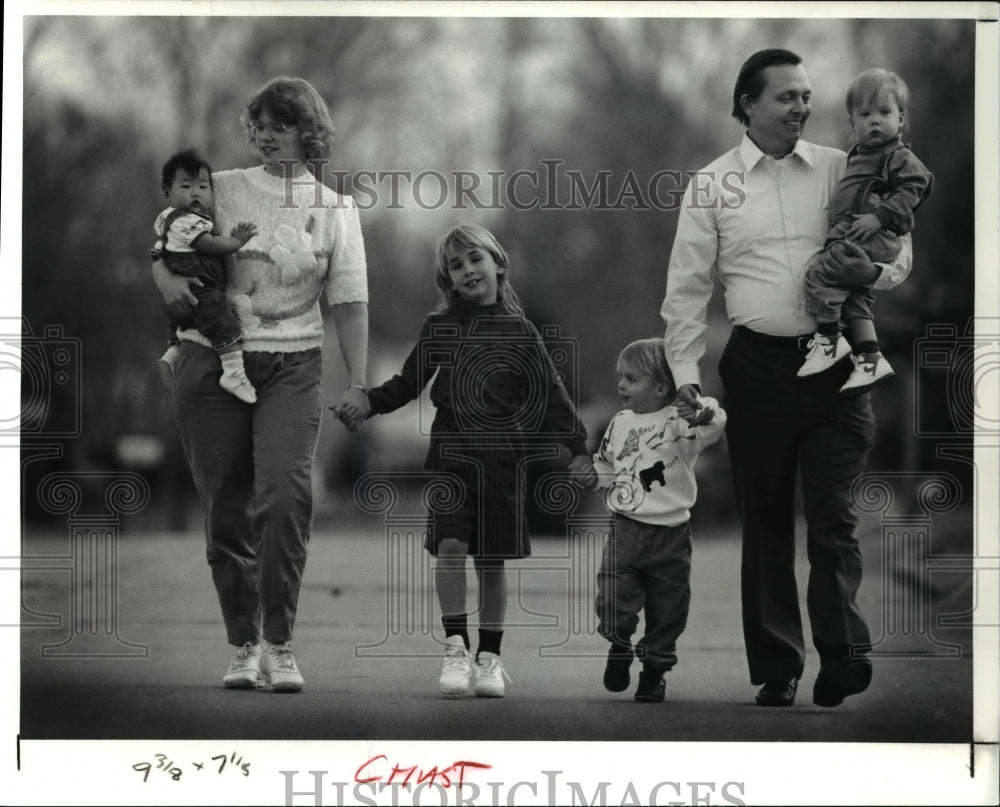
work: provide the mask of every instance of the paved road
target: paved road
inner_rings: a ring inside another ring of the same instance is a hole
[[[971,632],[964,627],[925,629],[908,618],[967,610],[969,588],[959,585],[935,594],[931,613],[914,598],[915,585],[883,573],[880,524],[862,522],[868,571],[861,602],[877,634],[886,633],[871,689],[834,710],[812,706],[810,695],[818,657],[810,651],[797,704],[788,710],[755,707],[743,657],[738,588],[738,546],[730,536],[696,536],[691,619],[679,646],[680,663],[669,676],[667,703],[649,706],[605,691],[600,683],[606,646],[593,632],[592,585],[597,537],[535,539],[535,557],[512,565],[513,593],[502,655],[512,680],[504,700],[442,699],[436,694],[441,632],[426,633],[436,618],[428,584],[429,564],[406,523],[395,525],[398,540],[388,540],[383,524],[362,521],[344,530],[320,529],[315,533],[301,598],[295,645],[306,680],[306,690],[296,695],[225,690],[220,684],[229,656],[199,534],[121,535],[116,573],[83,575],[72,599],[71,572],[45,569],[46,561],[25,562],[24,597],[28,627],[22,628],[20,738],[27,750],[35,740],[350,740],[379,741],[590,741],[862,743],[969,743],[973,735]],[[31,553],[40,558],[66,556],[68,540],[58,531],[31,538]],[[88,635],[115,623],[114,617],[97,616],[113,578],[117,579],[117,639]],[[78,652],[110,652],[120,658],[63,657]],[[914,652],[944,654],[949,643],[962,655],[912,657]],[[41,626],[45,614],[62,615],[61,625]]]

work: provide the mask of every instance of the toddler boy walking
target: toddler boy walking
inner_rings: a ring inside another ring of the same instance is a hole
[[[694,466],[699,453],[721,437],[727,416],[713,398],[702,398],[703,408],[695,412],[685,404],[674,406],[676,387],[666,361],[662,337],[635,341],[624,348],[617,361],[618,389],[624,408],[613,417],[594,456],[594,468],[598,475],[597,488],[606,488],[606,506],[614,515],[613,530],[606,544],[597,580],[596,608],[600,634],[611,643],[603,679],[606,689],[617,693],[629,688],[631,663],[636,656],[643,664],[634,698],[641,702],[663,702],[665,695],[665,674],[677,663],[676,642],[686,625],[690,601],[691,538],[688,519],[697,494]],[[644,611],[645,633],[633,648],[631,638],[637,629],[639,612]]]

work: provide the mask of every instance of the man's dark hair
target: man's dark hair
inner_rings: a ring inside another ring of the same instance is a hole
[[[207,171],[211,183],[212,169],[208,162],[201,157],[194,149],[186,149],[172,155],[163,166],[162,171],[163,188],[170,188],[178,172],[182,170],[192,177],[197,177],[203,169]]]
[[[783,49],[765,49],[755,53],[748,58],[741,68],[736,81],[733,96],[733,105],[732,116],[746,126],[750,125],[749,120],[742,108],[740,101],[745,94],[750,100],[757,100],[763,91],[766,83],[764,72],[765,68],[776,65],[798,65],[803,61],[796,53]]]

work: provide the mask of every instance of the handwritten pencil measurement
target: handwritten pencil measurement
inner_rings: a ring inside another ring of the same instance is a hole
[[[209,761],[211,765],[203,761],[194,761],[189,764],[198,772],[203,771],[208,764],[208,771],[215,770],[217,774],[221,774],[228,768],[249,778],[251,763],[236,752],[230,754],[220,754],[211,757]],[[174,781],[180,781],[184,772],[181,766],[177,765],[174,760],[165,754],[154,754],[155,762],[144,761],[132,765],[132,769],[142,775],[144,783],[148,781],[152,771],[159,771],[165,773]]]
[[[211,757],[212,761],[219,762],[218,772],[221,774],[229,762],[243,772],[244,777],[249,777],[250,761],[244,762],[241,755],[237,760],[237,755],[234,751],[227,760],[225,755]]]
[[[163,754],[156,754],[155,758],[157,761],[155,769],[166,772],[174,781],[180,781],[182,773],[180,768],[174,766],[173,760],[168,761],[168,757]],[[148,762],[141,762],[132,766],[133,769],[143,774],[143,782],[148,781],[150,771],[153,770],[153,765]]]

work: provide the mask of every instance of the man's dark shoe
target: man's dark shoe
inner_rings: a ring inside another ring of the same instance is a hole
[[[872,664],[868,658],[839,658],[830,661],[822,666],[815,682],[813,693],[813,704],[824,707],[833,707],[841,704],[845,697],[862,692],[868,688],[872,678]]]
[[[624,648],[613,644],[609,651],[603,678],[603,683],[606,689],[612,692],[623,692],[630,686],[630,676],[629,669],[635,656],[632,647]]]
[[[638,685],[634,697],[636,701],[640,702],[653,703],[662,702],[665,697],[665,687],[664,672],[654,671],[644,669],[640,672]]]
[[[797,679],[779,680],[766,682],[756,695],[755,700],[758,705],[784,707],[793,705],[797,689]]]

